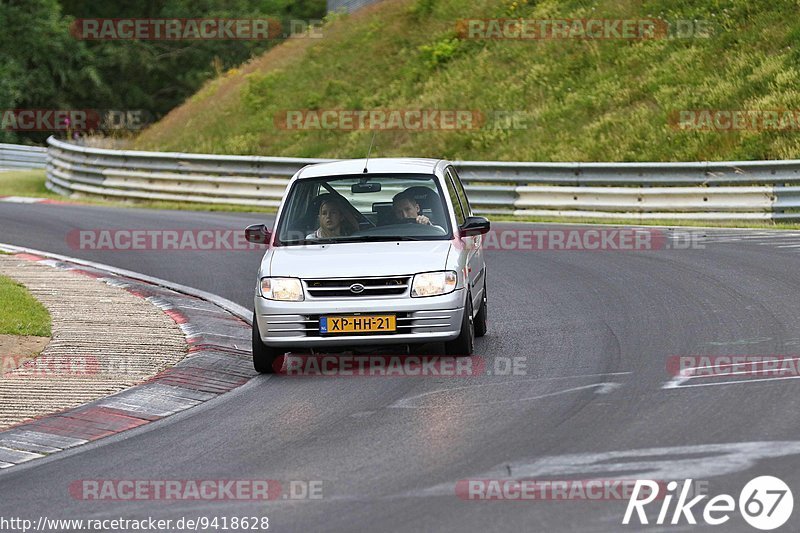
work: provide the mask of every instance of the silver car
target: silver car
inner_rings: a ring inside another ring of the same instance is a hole
[[[474,337],[486,334],[487,325],[486,269],[481,236],[490,230],[489,220],[473,215],[464,188],[452,163],[441,159],[390,159],[350,160],[307,166],[292,176],[271,232],[263,225],[252,225],[245,230],[248,241],[269,245],[259,269],[254,306],[252,351],[255,370],[264,374],[278,371],[286,351],[341,351],[366,347],[443,342],[446,354],[462,356],[472,355]]]

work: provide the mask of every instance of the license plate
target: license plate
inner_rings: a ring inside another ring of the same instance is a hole
[[[353,316],[324,316],[320,318],[320,334],[349,333],[390,332],[396,331],[396,319],[395,315],[355,315]]]

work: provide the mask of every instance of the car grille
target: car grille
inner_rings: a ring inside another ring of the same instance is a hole
[[[359,333],[356,335],[386,335],[406,333],[413,333],[420,328],[429,331],[441,328],[448,327],[452,320],[452,310],[435,311],[400,312],[386,310],[366,313],[350,313],[354,314],[376,314],[383,315],[392,314],[396,316],[397,331],[393,332],[373,333]],[[267,328],[271,336],[277,339],[295,337],[320,337],[319,324],[320,314],[302,315],[269,315],[265,317]],[[334,316],[339,313],[332,313],[329,315]]]
[[[335,298],[369,298],[381,296],[397,296],[405,294],[409,289],[411,276],[391,276],[385,277],[341,278],[303,279],[307,294],[316,299]]]

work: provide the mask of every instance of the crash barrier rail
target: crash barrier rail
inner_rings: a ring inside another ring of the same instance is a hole
[[[455,161],[474,210],[479,213],[550,218],[728,220],[783,220],[800,219],[800,160],[781,161],[654,163],[552,163]],[[126,199],[160,200],[276,207],[283,196],[288,179],[302,166],[333,160],[134,151],[91,148],[63,142],[50,137],[47,155],[47,188],[62,194],[80,194]]]
[[[47,149],[43,147],[31,146],[12,144],[0,143],[0,169],[28,169],[45,168],[47,159]]]
[[[336,12],[347,12],[351,13],[364,6],[378,2],[379,0],[327,0],[327,13]]]

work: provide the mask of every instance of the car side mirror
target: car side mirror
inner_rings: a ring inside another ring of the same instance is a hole
[[[264,224],[256,224],[248,226],[244,231],[246,241],[256,244],[267,245],[270,243],[271,233]]]
[[[490,221],[484,217],[470,216],[465,221],[460,227],[460,231],[463,236],[471,236],[485,234],[490,231]]]

